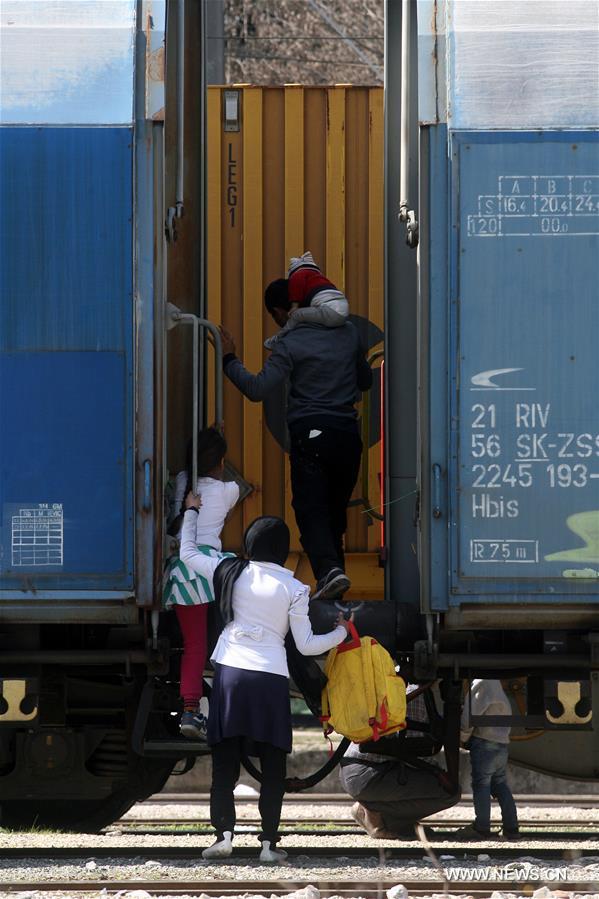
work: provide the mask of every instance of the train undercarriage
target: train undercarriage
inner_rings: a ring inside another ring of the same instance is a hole
[[[178,665],[180,654],[177,635],[165,633],[172,623],[168,615],[155,647],[143,624],[126,626],[31,625],[25,642],[21,629],[6,624],[2,631],[4,662],[0,711],[0,768],[1,826],[16,829],[34,827],[96,832],[122,815],[131,805],[159,791],[174,770],[188,771],[198,756],[208,752],[205,744],[191,743],[178,735]],[[434,684],[443,723],[442,736],[447,768],[456,778],[459,766],[459,730],[463,678],[477,676],[501,677],[513,705],[511,761],[538,772],[582,782],[599,781],[599,731],[593,727],[593,707],[598,708],[596,669],[599,635],[581,631],[564,640],[563,632],[528,633],[442,632],[440,640],[429,653],[419,617],[404,609],[403,617],[392,603],[361,603],[352,605],[359,629],[378,638],[413,675],[414,682]],[[334,765],[323,750],[322,767],[288,784],[294,792],[316,784]],[[316,602],[312,611],[314,629],[325,632],[337,610],[335,603]],[[258,774],[248,761],[249,773]]]

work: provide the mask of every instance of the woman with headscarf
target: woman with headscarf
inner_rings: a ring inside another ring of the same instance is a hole
[[[235,821],[234,788],[239,776],[242,751],[259,756],[262,772],[259,806],[262,824],[260,861],[281,862],[287,854],[276,847],[283,796],[287,753],[291,752],[292,738],[288,680],[289,676],[284,641],[289,628],[302,655],[320,655],[345,640],[348,627],[341,612],[335,630],[323,635],[313,635],[308,615],[309,588],[298,581],[284,565],[289,551],[289,528],[280,518],[269,516],[258,517],[247,529],[244,538],[245,558],[215,559],[198,552],[195,541],[195,511],[200,505],[200,498],[191,493],[187,496],[179,557],[189,567],[213,584],[216,601],[224,626],[211,658],[215,672],[212,690],[207,739],[212,751],[211,822],[216,832],[216,842],[201,853],[205,859],[231,856]]]

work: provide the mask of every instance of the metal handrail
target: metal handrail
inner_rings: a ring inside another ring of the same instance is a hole
[[[211,337],[215,353],[215,410],[216,426],[222,429],[224,424],[223,409],[222,339],[218,328],[214,323],[191,313],[184,313],[176,306],[169,302],[166,309],[167,317],[167,326],[173,327],[178,324],[190,324],[193,328],[193,391],[192,398],[193,406],[192,459],[192,488],[194,492],[197,484],[197,451],[199,404],[199,328],[205,329]]]

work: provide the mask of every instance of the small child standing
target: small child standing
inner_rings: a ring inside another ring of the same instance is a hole
[[[325,277],[315,262],[310,252],[306,251],[301,257],[292,257],[286,279],[278,279],[267,286],[265,296],[267,306],[271,305],[290,310],[289,320],[279,333],[266,340],[264,345],[271,350],[282,333],[295,327],[299,324],[317,324],[329,327],[338,327],[346,323],[349,313],[349,304],[344,294],[336,288],[334,284]]]
[[[463,836],[481,836],[485,838],[491,838],[490,821],[491,797],[497,798],[501,811],[503,836],[507,839],[518,839],[519,829],[516,805],[507,780],[508,751],[510,726],[473,726],[470,722],[470,713],[474,716],[490,715],[497,716],[510,716],[512,712],[511,706],[499,680],[474,679],[465,697],[461,726],[461,739],[470,751],[473,799],[475,812],[475,820],[472,825],[458,832]]]
[[[165,609],[174,607],[183,638],[183,652],[181,660],[180,691],[184,707],[179,730],[185,737],[206,740],[207,718],[200,710],[200,701],[203,695],[203,674],[207,653],[207,605],[215,600],[207,580],[190,570],[178,557],[173,557],[167,565],[163,596]],[[220,537],[226,518],[239,499],[239,488],[236,482],[223,482],[223,471],[227,445],[223,435],[215,428],[209,428],[199,433],[197,447],[197,464],[198,480],[193,491],[202,497],[201,508],[197,509],[196,543],[199,551],[206,555],[223,559],[232,554],[223,552]],[[175,508],[180,509],[191,486],[191,475],[188,470],[177,474],[175,496]]]

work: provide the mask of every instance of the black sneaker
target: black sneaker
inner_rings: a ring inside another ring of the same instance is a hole
[[[195,712],[187,711],[182,714],[179,730],[182,735],[189,739],[194,739],[200,741],[206,741],[207,737],[207,718],[200,712]]]
[[[323,599],[332,600],[340,598],[351,586],[351,582],[342,569],[335,567],[330,570],[317,584],[316,590],[311,598],[314,599]]]
[[[493,838],[493,833],[489,830],[484,830],[477,828],[474,824],[470,824],[455,831],[453,835],[460,839],[469,839],[473,841],[484,839],[489,840]]]
[[[516,841],[521,839],[522,837],[519,830],[520,829],[510,830],[503,829],[502,832],[504,839],[508,841]]]

